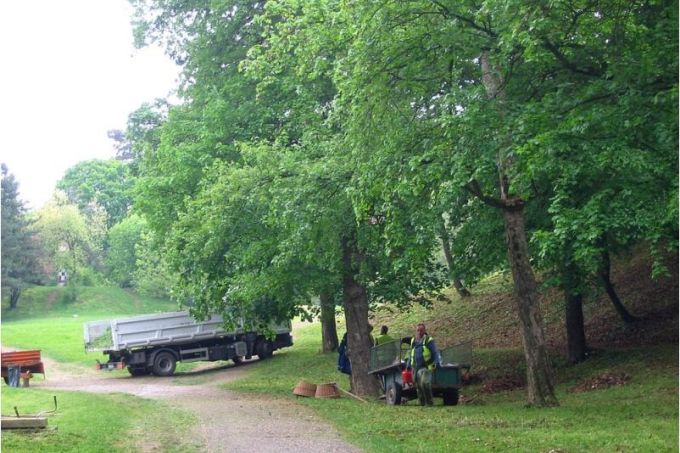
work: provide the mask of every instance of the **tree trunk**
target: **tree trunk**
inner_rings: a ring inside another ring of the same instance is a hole
[[[450,246],[448,235],[443,224],[444,220],[442,218],[442,224],[440,230],[440,238],[442,242],[442,246],[446,261],[449,272],[449,275],[456,290],[459,295],[463,298],[470,296],[470,292],[464,287],[460,279],[454,271],[453,258],[451,251]]]
[[[566,311],[565,315],[568,349],[568,361],[572,364],[580,363],[586,359],[587,346],[584,328],[584,319],[582,307],[583,296],[578,292],[572,291],[569,287],[564,287],[564,294],[566,305]]]
[[[605,289],[615,309],[625,323],[628,324],[638,321],[640,318],[632,315],[623,304],[615,290],[610,278],[610,268],[611,266],[609,254],[605,249],[602,253],[602,265],[600,269],[600,278],[602,281]]]
[[[16,287],[12,287],[10,293],[10,310],[11,310],[15,309],[17,305],[22,291],[21,289]]]
[[[523,200],[510,197],[507,170],[513,163],[512,154],[505,155],[504,150],[511,143],[506,136],[506,146],[499,148],[497,161],[499,176],[500,199],[485,196],[475,179],[467,188],[486,203],[501,209],[504,218],[508,258],[513,277],[515,297],[521,328],[521,335],[527,367],[527,380],[528,404],[534,406],[555,406],[559,404],[555,396],[552,380],[552,373],[546,347],[536,281],[530,264],[523,215]],[[501,118],[504,114],[502,103],[504,96],[502,75],[492,63],[489,49],[483,49],[480,58],[482,79],[488,98],[498,101]]]
[[[320,315],[322,331],[322,352],[327,353],[336,351],[338,347],[338,340],[335,315],[335,302],[328,292],[324,291],[320,295],[320,307],[321,311]]]
[[[561,269],[562,287],[565,303],[565,322],[567,337],[567,357],[569,363],[574,364],[584,361],[588,350],[585,335],[583,309],[583,282],[582,273],[574,261],[573,250],[572,245],[568,243],[563,251],[563,264]]]
[[[502,210],[505,223],[508,258],[512,270],[517,308],[521,325],[521,335],[527,367],[527,380],[528,404],[534,406],[555,406],[559,404],[556,398],[552,381],[552,372],[549,360],[543,330],[543,324],[535,278],[530,263],[524,225],[523,212],[521,208]]]
[[[347,329],[348,355],[352,367],[351,382],[351,390],[355,395],[373,397],[377,395],[379,390],[378,382],[373,376],[368,374],[369,367],[370,351],[372,344],[372,338],[369,330],[368,313],[368,301],[366,289],[355,279],[355,273],[353,263],[356,254],[355,245],[343,239],[343,302]]]

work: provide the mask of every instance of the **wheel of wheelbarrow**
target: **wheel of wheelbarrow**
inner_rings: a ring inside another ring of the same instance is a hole
[[[446,405],[457,405],[459,400],[459,394],[458,389],[448,389],[450,390],[446,390],[443,394],[443,404]]]
[[[385,393],[385,397],[387,404],[393,405],[397,405],[401,403],[402,395],[402,386],[399,384],[394,382],[390,382],[387,386]]]

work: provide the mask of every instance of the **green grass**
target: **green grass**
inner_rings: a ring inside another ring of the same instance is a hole
[[[332,400],[295,397],[291,391],[301,378],[313,383],[336,382],[344,389],[348,389],[348,378],[335,370],[336,354],[322,354],[318,353],[320,332],[318,324],[295,329],[295,347],[278,352],[272,360],[252,364],[249,378],[223,385],[228,389],[246,392],[266,393],[276,397],[294,399],[311,407],[336,426],[349,441],[370,451],[467,451],[593,451],[597,452],[626,451],[650,452],[678,451],[678,400],[677,347],[672,345],[602,354],[580,365],[572,367],[556,364],[558,378],[557,393],[561,406],[556,408],[540,409],[525,407],[526,394],[524,389],[490,394],[483,393],[480,385],[462,388],[462,395],[473,399],[471,403],[448,408],[437,401],[434,408],[422,408],[414,401],[395,407],[378,400],[363,403],[348,397]],[[475,368],[493,371],[500,376],[506,373],[522,376],[521,352],[516,350],[483,350],[475,355]],[[632,377],[627,385],[579,393],[569,392],[570,388],[587,378],[610,372],[625,372]]]
[[[452,407],[443,407],[438,399],[433,408],[422,408],[411,402],[394,408],[379,400],[363,403],[348,397],[331,400],[295,397],[291,391],[301,379],[316,383],[335,382],[343,389],[349,389],[348,377],[336,371],[337,354],[320,354],[320,325],[297,323],[294,332],[295,346],[278,351],[271,360],[247,364],[248,378],[223,385],[228,389],[269,395],[309,406],[336,427],[348,441],[368,451],[462,451],[609,452],[613,451],[650,452],[678,451],[678,348],[675,344],[598,352],[586,362],[576,366],[567,366],[563,359],[555,360],[556,392],[561,406],[548,409],[527,408],[525,389],[486,394],[482,385],[465,386],[461,393],[470,403]],[[161,451],[191,451],[192,447],[182,443],[184,426],[193,422],[185,413],[170,411],[162,404],[125,395],[99,395],[59,392],[60,412],[49,420],[58,430],[30,436],[3,433],[2,447],[7,451],[108,451],[112,449],[133,450],[144,444],[143,433],[150,431],[155,434],[147,441]],[[40,288],[41,293],[28,294],[24,302],[9,318],[3,316],[2,333],[3,345],[42,349],[44,354],[63,362],[92,366],[96,354],[86,355],[83,350],[82,322],[93,319],[105,319],[147,312],[173,310],[173,305],[139,298],[122,291],[108,288],[83,291],[75,302],[60,305],[52,294],[55,289]],[[473,371],[490,379],[512,376],[524,377],[524,358],[520,349],[478,348],[474,350]],[[13,389],[2,385],[3,414],[10,414],[16,404],[22,412],[32,413],[51,408],[51,393],[38,390]],[[455,317],[453,335],[462,331],[466,321],[479,315],[486,307],[455,298],[440,314],[440,318]],[[626,385],[579,393],[569,390],[585,380],[606,373],[626,373],[630,378]],[[388,322],[396,334],[410,334],[414,321],[436,317],[433,313],[416,310],[408,314],[394,314],[377,318]],[[490,281],[489,295],[505,284],[499,277]],[[203,383],[208,377],[198,374],[195,379],[182,381],[187,384]],[[482,327],[490,332],[497,322],[490,316]],[[502,320],[504,307],[500,306],[491,314]],[[446,331],[441,328],[434,331],[443,339]],[[54,299],[50,306],[46,298]]]
[[[47,415],[49,428],[35,432],[19,432],[6,430],[2,432],[2,452],[85,452],[136,451],[165,451],[170,452],[197,451],[198,446],[192,443],[188,430],[196,420],[192,414],[172,408],[162,403],[121,394],[106,395],[18,388],[2,386],[2,415],[15,415],[14,406],[21,415],[37,415],[42,411],[54,410],[53,396],[57,396],[57,412]]]

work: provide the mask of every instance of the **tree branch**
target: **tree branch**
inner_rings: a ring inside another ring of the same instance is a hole
[[[477,180],[473,179],[465,185],[465,189],[474,195],[483,202],[488,205],[496,208],[510,211],[522,209],[524,201],[518,198],[513,198],[505,200],[485,195],[482,190]]]

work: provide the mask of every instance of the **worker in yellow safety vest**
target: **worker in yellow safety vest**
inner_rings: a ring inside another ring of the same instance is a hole
[[[418,323],[416,327],[416,333],[415,337],[411,339],[411,347],[409,357],[406,364],[407,368],[412,370],[415,377],[418,398],[420,405],[433,405],[432,384],[433,372],[440,363],[440,356],[434,340],[426,333],[426,326],[422,323]]]
[[[375,344],[376,346],[390,342],[395,340],[387,333],[388,331],[388,326],[384,325],[382,327],[381,325],[380,335],[375,338]]]

